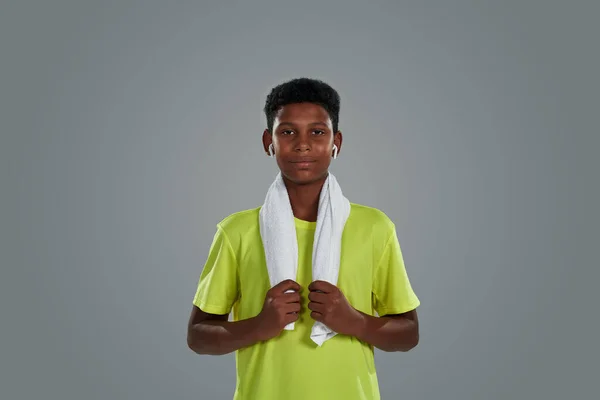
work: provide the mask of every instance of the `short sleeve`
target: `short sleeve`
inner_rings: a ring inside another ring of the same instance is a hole
[[[408,277],[396,231],[394,226],[388,239],[379,262],[376,267],[375,274],[373,281],[373,299],[374,307],[379,316],[390,314],[401,314],[412,310],[416,308],[420,305],[420,301],[414,292]]]
[[[202,310],[207,313],[222,315],[229,314],[233,305],[237,299],[238,295],[238,270],[236,257],[232,247],[225,233],[219,224],[212,242],[206,262],[200,276],[196,292],[192,303]]]

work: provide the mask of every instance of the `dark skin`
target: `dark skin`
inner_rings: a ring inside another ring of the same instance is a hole
[[[266,129],[263,133],[263,142],[264,150],[268,153],[269,146],[273,144],[275,152],[275,157],[288,191],[293,212],[297,218],[308,221],[316,221],[317,217],[319,194],[328,174],[328,170],[333,156],[333,144],[337,146],[339,156],[342,145],[342,135],[340,131],[334,133],[331,120],[327,112],[320,106],[308,103],[286,105],[280,110],[273,123],[273,134]]]
[[[280,109],[273,124],[272,132],[265,130],[262,138],[264,150],[269,155],[269,146],[273,144],[275,157],[288,191],[293,212],[298,219],[315,222],[317,218],[319,194],[327,177],[333,154],[333,144],[337,145],[339,156],[342,144],[342,135],[340,131],[334,132],[331,120],[325,109],[318,105],[309,103],[289,104]],[[194,305],[189,319],[187,341],[190,348],[197,353],[215,355],[226,354],[278,336],[287,324],[297,319],[300,311],[300,292],[305,289],[291,279],[272,287],[266,295],[262,311],[255,317],[240,321],[228,321],[228,315],[207,314]],[[309,286],[309,307],[312,319],[322,322],[338,334],[353,336],[385,352],[409,351],[419,343],[419,324],[416,310],[400,314],[375,317],[354,309],[339,288],[325,281],[314,281]],[[293,293],[284,293],[292,288]]]

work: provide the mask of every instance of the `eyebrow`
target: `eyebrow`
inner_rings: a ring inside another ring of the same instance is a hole
[[[327,127],[329,126],[327,124],[323,122],[318,121],[316,122],[312,122],[307,125],[311,126],[320,125]],[[281,122],[280,121],[279,126],[285,125],[294,126],[296,125],[292,122],[288,122],[284,121],[285,122]]]

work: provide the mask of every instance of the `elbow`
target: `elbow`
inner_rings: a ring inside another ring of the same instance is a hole
[[[418,346],[420,339],[420,334],[419,325],[415,311],[402,314],[392,315],[391,318],[401,320],[400,324],[397,328],[395,333],[388,340],[386,347],[380,349],[386,352],[407,352]]]
[[[396,351],[403,352],[407,352],[413,349],[418,346],[420,340],[419,325],[414,323],[412,329],[408,332],[411,332],[402,339],[405,339],[400,341],[400,345]]]
[[[415,333],[409,337],[405,337],[397,342],[383,348],[380,348],[382,351],[391,353],[394,352],[408,352],[418,346],[419,342],[419,334]]]
[[[199,345],[198,341],[193,332],[189,331],[188,331],[186,340],[188,348],[197,354],[203,354]]]
[[[202,339],[198,337],[199,333],[193,330],[189,330],[187,334],[187,338],[186,340],[188,348],[197,354],[201,355],[205,355],[210,354],[205,347]]]
[[[402,344],[404,345],[397,351],[403,352],[407,352],[413,349],[418,346],[419,342],[419,334],[417,333],[411,337],[410,340],[406,341],[407,342]]]
[[[192,330],[187,334],[187,345],[190,350],[199,355],[215,355],[213,356],[224,355],[228,353],[217,343],[211,343],[200,336],[199,332]]]

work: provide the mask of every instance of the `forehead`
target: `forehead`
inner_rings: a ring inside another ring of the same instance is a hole
[[[275,116],[275,123],[292,122],[321,122],[330,125],[331,121],[330,117],[326,110],[322,106],[311,103],[297,103],[293,104],[289,104],[284,106],[279,109]]]

